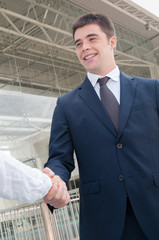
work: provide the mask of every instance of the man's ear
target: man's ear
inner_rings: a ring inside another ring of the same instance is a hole
[[[114,36],[110,38],[110,42],[112,49],[115,49],[116,47],[117,42],[117,38]]]

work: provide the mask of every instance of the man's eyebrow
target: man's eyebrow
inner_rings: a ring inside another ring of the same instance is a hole
[[[98,34],[92,33],[93,34],[89,34],[85,37],[88,38],[94,36],[98,36]],[[77,39],[75,42],[76,45],[80,40],[81,42],[81,39]]]

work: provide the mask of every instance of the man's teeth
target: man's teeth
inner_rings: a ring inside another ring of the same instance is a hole
[[[85,57],[85,61],[86,60],[90,58],[95,56],[95,54],[91,54],[91,55]]]

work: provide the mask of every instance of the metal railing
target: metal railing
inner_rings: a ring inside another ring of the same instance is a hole
[[[27,205],[19,207],[5,211],[0,211],[0,240],[59,240],[75,240],[79,239],[79,198],[71,199],[70,203],[66,206],[62,208],[54,210],[53,215],[48,211],[47,218],[43,216],[43,212],[42,205],[45,203],[39,202],[32,205]],[[48,228],[47,220],[50,223],[51,229],[44,227],[47,225]],[[48,210],[45,204],[46,210]],[[53,235],[51,235],[52,231]],[[49,233],[50,230],[50,234]]]

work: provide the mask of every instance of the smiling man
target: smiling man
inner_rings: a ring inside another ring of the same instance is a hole
[[[87,69],[87,75],[83,83],[78,87],[69,93],[59,98],[57,104],[53,117],[49,150],[49,159],[45,166],[52,172],[67,184],[74,166],[73,152],[76,153],[79,168],[80,182],[80,240],[90,240],[159,240],[159,234],[159,146],[159,81],[154,79],[147,79],[129,76],[120,71],[115,62],[114,53],[116,46],[116,36],[113,24],[107,16],[101,14],[91,13],[80,17],[73,23],[73,36],[75,43],[77,56],[80,62]],[[62,194],[61,190],[52,188],[48,195],[44,198],[50,205],[51,209],[65,204],[68,197],[66,193]]]
[[[116,36],[112,36],[109,40],[105,33],[101,30],[100,26],[96,24],[90,24],[77,29],[75,33],[74,34],[75,43],[76,47],[76,51],[78,58],[81,63],[89,72],[103,76],[104,76],[116,67],[113,51],[116,46]],[[105,59],[109,59],[109,61],[105,61]]]

